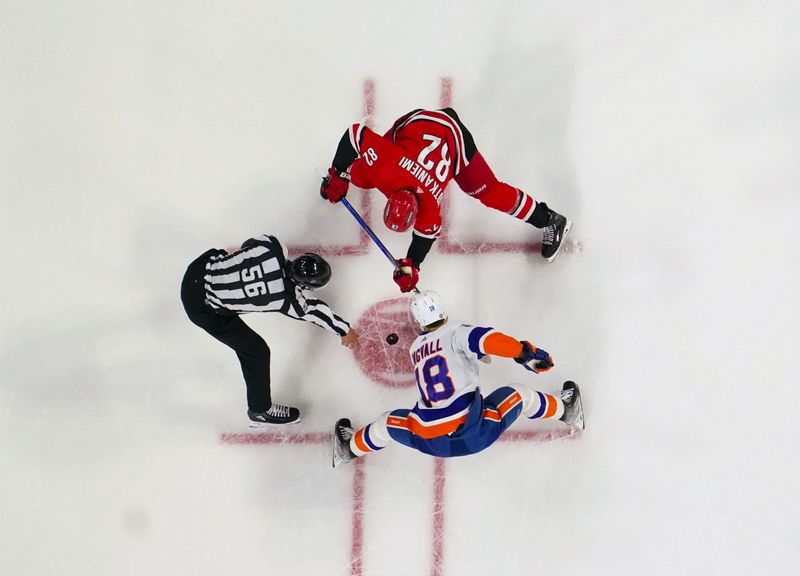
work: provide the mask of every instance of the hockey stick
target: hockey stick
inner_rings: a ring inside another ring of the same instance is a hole
[[[360,215],[346,198],[342,198],[341,202],[353,216],[362,228],[374,242],[396,270],[402,272],[401,266],[397,262],[397,261]],[[418,289],[414,287],[414,292],[419,293]]]

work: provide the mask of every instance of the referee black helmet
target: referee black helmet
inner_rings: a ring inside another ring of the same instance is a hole
[[[331,269],[327,261],[317,254],[313,253],[306,253],[292,261],[289,267],[289,273],[292,280],[297,284],[305,288],[312,289],[320,288],[326,285],[329,281],[331,277]]]

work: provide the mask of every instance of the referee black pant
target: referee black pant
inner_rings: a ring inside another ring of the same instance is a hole
[[[209,250],[190,264],[183,278],[181,289],[181,299],[185,310],[190,320],[215,338],[235,351],[239,359],[247,390],[247,401],[249,410],[256,412],[266,412],[271,406],[270,383],[270,350],[265,341],[237,315],[219,315],[205,301],[204,274],[208,258],[219,250]]]

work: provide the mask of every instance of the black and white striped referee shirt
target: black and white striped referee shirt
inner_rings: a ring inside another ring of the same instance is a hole
[[[304,289],[294,283],[285,273],[286,261],[284,246],[273,236],[262,235],[245,241],[239,250],[230,254],[223,250],[211,255],[206,266],[205,282],[206,302],[220,314],[239,314],[253,312],[279,312],[292,318],[308,321],[340,336],[345,336],[350,330],[350,324],[337,315],[321,300],[307,297]]]

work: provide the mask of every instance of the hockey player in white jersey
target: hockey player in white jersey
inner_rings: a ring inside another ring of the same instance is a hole
[[[537,373],[549,370],[554,364],[548,353],[526,341],[521,341],[489,327],[481,327],[455,323],[449,323],[440,296],[435,292],[428,290],[413,296],[410,303],[411,316],[422,332],[412,345],[410,351],[420,397],[414,408],[389,411],[371,423],[354,431],[349,419],[341,418],[335,425],[333,441],[333,467],[384,448],[393,443],[398,443],[437,457],[453,457],[477,453],[491,445],[521,414],[532,420],[557,419],[578,429],[585,428],[580,390],[574,382],[566,381],[560,395],[552,395],[517,384],[505,385],[483,398],[479,386],[479,362],[493,356],[512,358],[526,369]]]

